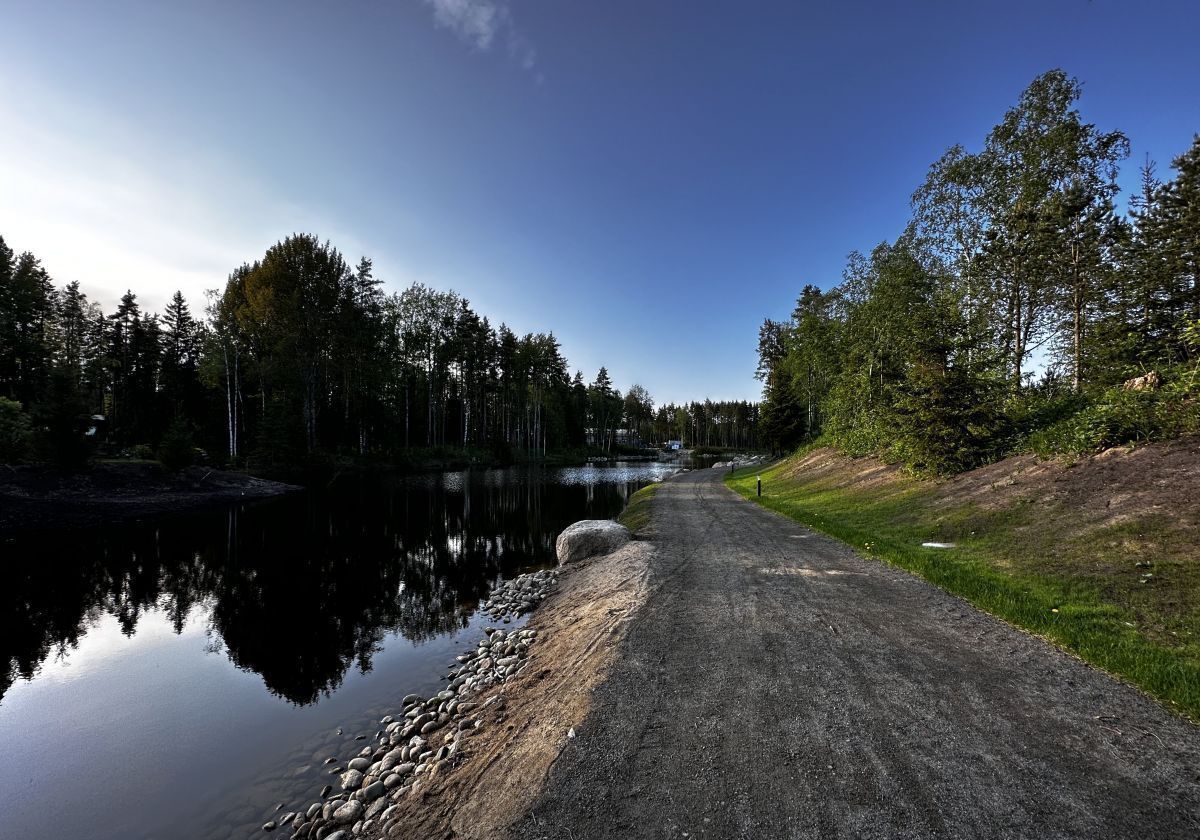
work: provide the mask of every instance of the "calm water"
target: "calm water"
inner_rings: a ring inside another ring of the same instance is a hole
[[[474,609],[497,580],[553,564],[556,534],[576,519],[615,517],[632,491],[675,470],[674,465],[649,463],[561,469],[522,468],[346,480],[290,498],[121,528],[2,542],[0,572],[0,838],[215,838],[264,836],[259,828],[280,802],[293,809],[314,800],[325,779],[324,757],[349,757],[405,693],[436,689],[453,656],[476,639],[485,625]]]

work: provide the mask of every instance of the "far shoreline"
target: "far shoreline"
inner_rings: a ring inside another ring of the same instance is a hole
[[[237,502],[265,500],[303,491],[302,486],[253,476],[243,473],[195,466],[171,473],[155,462],[101,463],[77,472],[36,465],[0,468],[0,539],[59,530],[81,530],[108,527],[177,514],[189,513]]]
[[[458,457],[427,457],[399,463],[352,462],[273,468],[262,474],[194,466],[172,473],[155,461],[99,461],[75,471],[42,464],[0,465],[0,540],[59,530],[91,530],[207,510],[238,502],[265,501],[301,492],[314,485],[328,485],[346,476],[387,473],[404,475],[527,466],[568,467],[596,463],[639,462],[660,460],[646,455],[611,454],[604,456],[573,452],[553,453],[538,459],[508,461],[467,453]]]

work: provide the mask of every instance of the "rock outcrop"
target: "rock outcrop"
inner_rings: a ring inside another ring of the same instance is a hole
[[[631,540],[633,535],[627,528],[611,520],[581,520],[568,527],[559,536],[556,542],[556,552],[560,565],[579,561],[593,556],[610,554]]]
[[[1141,376],[1132,378],[1123,383],[1123,390],[1140,391],[1153,391],[1158,389],[1162,384],[1162,377],[1155,371],[1151,371]]]

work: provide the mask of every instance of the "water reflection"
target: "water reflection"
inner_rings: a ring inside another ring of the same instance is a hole
[[[134,637],[142,614],[161,610],[179,633],[194,614],[207,619],[211,652],[223,651],[236,667],[256,673],[270,692],[296,705],[308,705],[336,690],[351,667],[367,672],[387,635],[398,632],[415,643],[462,627],[496,578],[551,561],[556,533],[579,517],[614,517],[629,494],[655,471],[589,467],[572,470],[492,470],[412,477],[370,477],[341,480],[330,487],[285,499],[164,521],[83,533],[42,535],[3,543],[4,564],[0,571],[0,700],[17,679],[32,680],[46,660],[68,655],[103,614],[115,616],[124,635]]]

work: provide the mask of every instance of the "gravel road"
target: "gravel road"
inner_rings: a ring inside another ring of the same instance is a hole
[[[657,554],[651,568],[651,596],[630,627],[615,664],[526,819],[512,833],[521,838],[1090,838],[1200,838],[1200,728],[1175,717],[1139,692],[902,571],[857,556],[847,547],[741,499],[722,485],[718,469],[684,474],[664,484],[651,507]]]

